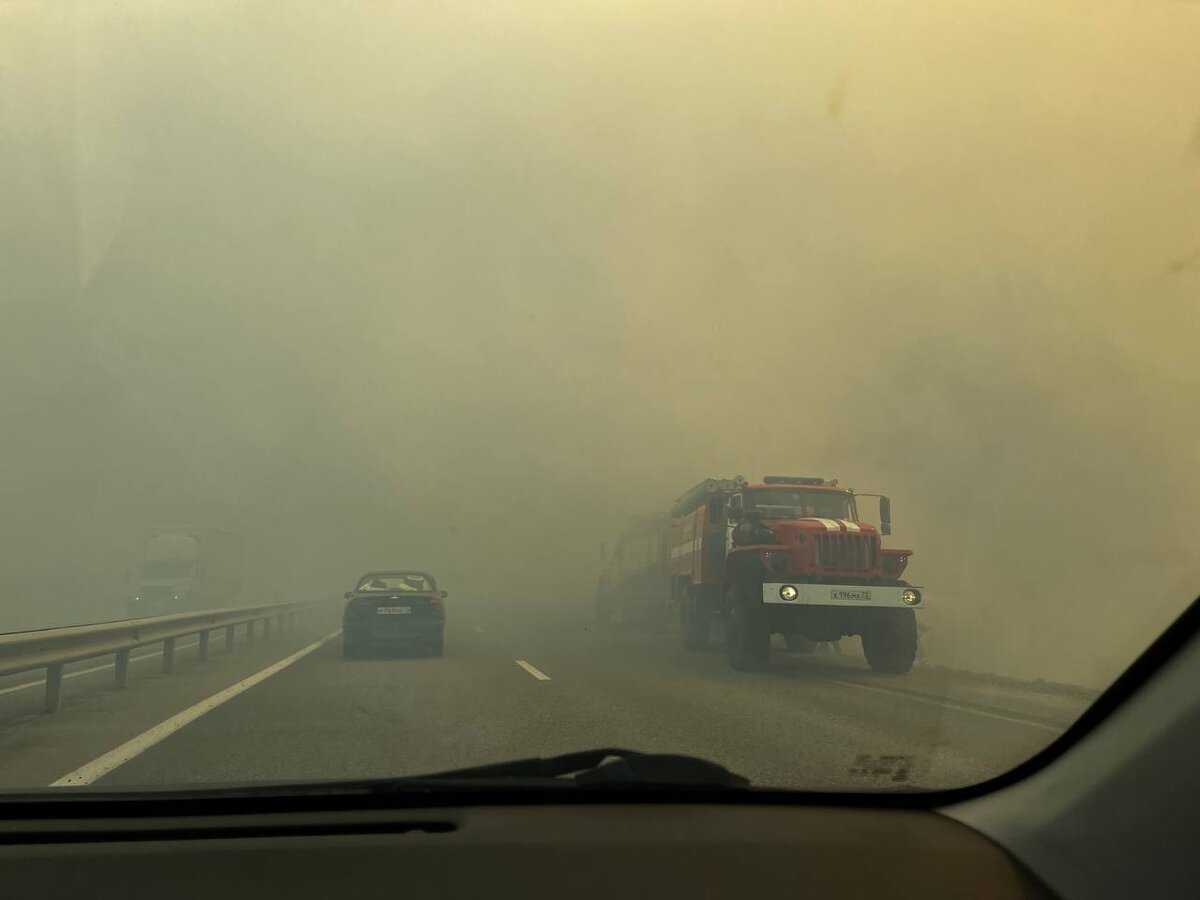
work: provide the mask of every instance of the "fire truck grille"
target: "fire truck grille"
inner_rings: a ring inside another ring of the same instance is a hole
[[[816,536],[816,551],[815,562],[818,567],[829,569],[867,571],[874,567],[877,554],[877,541],[873,535],[847,533],[849,534],[829,534]]]

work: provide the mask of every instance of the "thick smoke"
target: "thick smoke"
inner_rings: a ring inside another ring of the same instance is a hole
[[[287,592],[330,593],[369,565],[428,564],[464,599],[582,610],[595,575],[597,546],[629,515],[656,510],[707,474],[818,473],[895,497],[899,543],[917,551],[912,572],[930,591],[925,648],[934,662],[1099,684],[1127,662],[1194,594],[1200,568],[1187,528],[1198,505],[1195,342],[1200,243],[1200,10],[1187,4],[958,4],[520,3],[481,4],[293,4],[8,4],[0,12],[0,244],[4,289],[0,398],[7,441],[0,471],[0,628],[112,616],[145,526],[190,520],[251,535],[260,567]]]

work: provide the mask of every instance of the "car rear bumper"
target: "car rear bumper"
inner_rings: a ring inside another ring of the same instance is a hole
[[[347,643],[364,646],[371,645],[379,645],[428,644],[435,643],[444,635],[445,620],[423,622],[407,622],[403,623],[343,622],[343,640]]]

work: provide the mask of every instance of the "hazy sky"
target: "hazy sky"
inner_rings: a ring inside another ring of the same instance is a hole
[[[1196,592],[1200,562],[1188,530],[1200,502],[1197,343],[1200,303],[1200,4],[1176,2],[513,3],[0,3],[0,404],[6,443],[0,463],[0,575],[13,621],[30,622],[38,584],[65,594],[120,578],[146,525],[207,521],[251,534],[287,583],[325,593],[372,564],[428,564],[468,595],[584,605],[595,579],[596,549],[630,515],[657,510],[707,474],[819,473],[895,497],[898,543],[916,550],[911,573],[929,588],[927,649],[939,661],[1015,674],[1097,681],[1127,661]]]

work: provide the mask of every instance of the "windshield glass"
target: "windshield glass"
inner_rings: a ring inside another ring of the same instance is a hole
[[[818,517],[823,518],[846,519],[853,518],[851,498],[848,494],[827,491],[771,488],[745,492],[744,497],[745,509],[761,511],[766,517],[791,518]]]
[[[72,785],[145,789],[400,776],[613,746],[707,758],[768,787],[866,792],[967,786],[1009,770],[1054,741],[1194,597],[1200,585],[1200,466],[1200,51],[1200,4],[1029,0],[748,3],[743,0],[490,0],[478,3],[334,3],[315,0],[4,0],[0,23],[0,790]],[[387,602],[414,569],[435,594]],[[157,726],[196,706],[207,711],[178,728]],[[727,517],[734,495],[763,515]],[[119,745],[141,750],[97,766]]]

